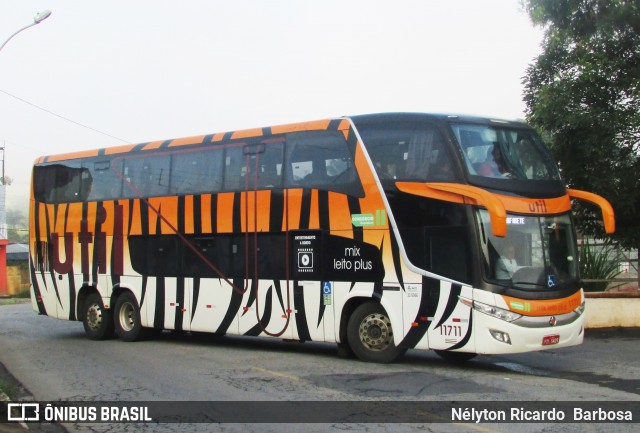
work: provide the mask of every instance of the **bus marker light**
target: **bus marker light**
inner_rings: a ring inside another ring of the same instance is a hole
[[[207,309],[211,309],[212,307],[212,305],[211,304],[207,304],[206,307]]]
[[[419,325],[419,323],[417,322],[412,322],[411,325],[413,327],[418,327]]]
[[[429,320],[427,316],[420,316],[419,319],[420,322],[427,322]]]

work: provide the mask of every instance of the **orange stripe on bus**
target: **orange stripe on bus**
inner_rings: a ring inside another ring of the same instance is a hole
[[[56,233],[61,236],[64,236],[66,223],[65,216],[68,204],[60,204],[57,208],[57,212],[54,208],[50,210],[56,212],[54,216],[55,225],[53,227],[52,232]],[[53,212],[51,213],[53,216]]]
[[[185,234],[192,234],[195,232],[194,211],[194,195],[189,195],[185,197],[185,210],[184,214],[185,222]]]
[[[141,207],[142,203],[140,199],[136,199],[132,201],[133,212],[133,216],[130,224],[131,228],[130,229],[130,235],[142,235],[142,230],[141,221],[139,216],[141,211]],[[125,215],[129,215],[128,211]]]
[[[212,142],[218,142],[223,140],[225,135],[225,133],[217,133],[213,135]]]
[[[260,191],[256,192],[252,191],[250,192],[245,192],[241,194],[241,230],[244,232],[269,232],[270,207],[271,191]],[[248,215],[248,224],[247,222]]]
[[[545,316],[565,314],[575,310],[581,305],[583,300],[581,291],[579,291],[568,297],[560,299],[540,300],[527,300],[501,295],[510,310],[526,316]]]
[[[201,229],[203,233],[210,233],[213,231],[211,214],[211,210],[212,194],[205,194],[201,196],[201,216],[200,214],[201,221],[201,225],[202,225]]]
[[[348,198],[346,195],[333,192],[328,192],[329,210],[329,222],[331,234],[339,235],[345,237],[353,238],[353,225],[351,221],[351,215],[349,207]]]
[[[105,155],[112,155],[116,154],[125,153],[132,151],[136,146],[135,144],[128,144],[130,145],[125,145],[107,148],[105,150]]]
[[[217,226],[219,233],[229,233],[233,232],[233,213],[234,197],[234,193],[218,193]]]
[[[268,232],[270,227],[271,203],[271,196],[272,192],[269,190],[257,191],[257,198],[258,202],[257,211],[257,216],[258,220],[257,227],[257,231],[262,232]]]
[[[292,230],[296,230],[300,228],[300,220],[302,203],[303,189],[290,189],[285,191],[285,200],[286,210],[287,214],[283,217],[282,231]]]
[[[281,134],[285,133],[305,131],[314,130],[327,130],[331,121],[332,120],[322,120],[318,121],[308,122],[303,123],[280,125],[271,127],[272,134]]]
[[[253,128],[255,129],[250,129],[233,132],[230,138],[235,139],[250,138],[263,136],[263,132],[262,128]]]
[[[48,157],[47,162],[53,162],[66,160],[71,159],[98,156],[99,152],[98,150],[90,150],[88,151],[76,152],[64,154],[57,155],[53,155]]]
[[[187,145],[200,144],[202,143],[205,137],[205,135],[201,135],[199,136],[187,137],[175,139],[169,144],[169,147],[174,147]]]
[[[166,141],[161,141],[163,140],[159,141],[156,141],[148,143],[141,149],[144,150],[148,150],[157,149],[161,147],[161,145]]]

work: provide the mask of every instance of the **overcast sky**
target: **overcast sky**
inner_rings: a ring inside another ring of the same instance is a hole
[[[533,26],[517,0],[196,0],[172,1],[0,0],[0,44],[18,29],[32,22],[35,13],[48,9],[53,13],[47,20],[16,35],[0,53],[0,145],[6,148],[5,172],[15,181],[7,190],[7,208],[26,208],[32,162],[40,155],[90,149],[140,142],[364,113],[394,111],[449,112],[484,115],[510,119],[523,118],[522,81],[527,65],[539,54],[542,30]],[[31,104],[101,132],[93,131],[39,109]]]

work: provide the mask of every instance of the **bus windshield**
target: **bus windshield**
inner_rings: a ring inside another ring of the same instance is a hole
[[[477,212],[477,221],[479,225],[485,277],[492,283],[531,290],[555,289],[568,283],[577,281],[577,273],[578,259],[571,221],[569,215],[551,216],[524,216],[509,214],[507,218],[508,229],[505,237],[496,237],[492,235],[489,212],[480,208]]]
[[[560,179],[559,171],[551,156],[533,130],[524,128],[497,127],[490,125],[464,124],[453,124],[452,128],[463,153],[469,175],[491,178],[501,178],[525,180],[541,180],[554,181]]]

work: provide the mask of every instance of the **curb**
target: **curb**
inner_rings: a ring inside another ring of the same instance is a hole
[[[18,433],[18,432],[22,433],[29,430],[27,424],[21,421],[22,422],[11,422],[1,425],[0,430],[4,433]],[[9,403],[12,401],[4,392],[0,391],[0,402],[5,402]]]

